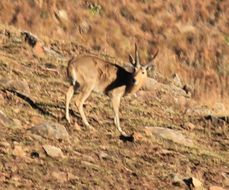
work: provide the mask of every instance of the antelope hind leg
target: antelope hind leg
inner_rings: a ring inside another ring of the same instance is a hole
[[[69,109],[69,105],[74,93],[74,86],[70,86],[66,94],[66,100],[65,111],[65,115],[66,119],[68,122],[69,124],[70,122]]]
[[[86,88],[82,89],[78,95],[76,100],[76,104],[78,108],[80,114],[83,122],[86,127],[91,128],[93,127],[89,124],[89,123],[84,112],[83,107],[84,104],[86,100],[89,96],[91,94],[92,88]]]

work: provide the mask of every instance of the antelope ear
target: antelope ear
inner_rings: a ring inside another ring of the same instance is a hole
[[[131,54],[129,54],[129,61],[135,68],[136,65],[135,61]]]
[[[154,66],[153,60],[152,59],[149,63],[143,66],[146,70],[151,70]]]
[[[155,70],[155,64],[150,64],[150,66],[146,67],[146,70],[150,72]]]

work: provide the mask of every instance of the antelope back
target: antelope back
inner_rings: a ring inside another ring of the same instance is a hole
[[[72,84],[75,85],[77,82],[81,88],[90,88],[95,91],[99,92],[103,92],[107,94],[111,91],[117,88],[121,89],[121,93],[125,94],[135,92],[141,88],[144,82],[147,77],[147,69],[152,66],[154,58],[157,56],[158,50],[155,54],[150,62],[146,65],[142,65],[140,59],[137,46],[135,43],[135,59],[130,54],[130,62],[133,66],[133,71],[129,72],[120,66],[111,63],[94,56],[86,55],[70,60],[68,65],[67,72]],[[122,86],[124,88],[118,88]]]
[[[71,60],[70,61],[67,68],[68,77],[69,77],[72,84],[75,85],[76,81],[82,88],[83,86],[88,87],[86,86],[91,87],[94,91],[107,93],[109,91],[117,87],[117,86],[126,85],[125,79],[129,79],[131,74],[126,71],[121,67],[113,64],[94,56],[85,55],[78,58],[75,58]]]

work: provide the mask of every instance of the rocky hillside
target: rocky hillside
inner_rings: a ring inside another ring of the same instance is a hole
[[[174,0],[156,1],[150,0],[118,1],[32,0],[0,1],[0,170],[0,189],[112,189],[207,190],[229,190],[229,131],[228,100],[229,85],[228,76],[228,33],[228,2],[224,0],[216,1]],[[128,133],[134,132],[134,142],[121,138],[113,122],[113,114],[108,97],[93,93],[85,106],[85,111],[91,124],[95,130],[89,130],[84,127],[73,100],[70,107],[72,122],[69,126],[64,117],[65,93],[69,85],[66,78],[66,63],[72,55],[86,54],[95,54],[111,62],[128,67],[127,60],[129,53],[133,53],[135,42],[139,44],[142,62],[147,62],[152,52],[159,49],[155,70],[150,72],[150,77],[140,91],[122,99],[120,111],[122,128]]]
[[[160,52],[156,62],[158,71],[162,74],[170,78],[175,74],[179,75],[183,85],[189,85],[193,92],[192,96],[202,104],[217,108],[223,104],[228,107],[229,77],[229,22],[229,2],[226,0],[206,0],[202,1],[194,0],[167,0],[163,1],[145,0],[114,0],[110,1],[96,0],[82,1],[68,0],[67,2],[63,0],[11,0],[0,2],[0,23],[9,24],[34,33],[45,38],[45,43],[49,43],[50,38],[76,42],[88,49],[107,54],[122,60],[127,60],[128,53],[132,52],[134,42],[138,43],[142,51],[141,52],[142,61],[146,63],[151,54],[158,48]],[[225,113],[225,109],[221,112]]]
[[[113,113],[108,98],[94,93],[89,99],[85,107],[90,122],[96,130],[90,131],[83,126],[75,105],[71,103],[71,116],[73,120],[70,126],[64,119],[64,96],[68,86],[66,79],[66,66],[68,58],[73,48],[77,55],[89,51],[76,44],[59,40],[49,40],[49,46],[40,46],[46,38],[40,38],[38,42],[33,45],[36,38],[26,38],[23,31],[1,24],[0,31],[1,38],[0,55],[0,174],[1,189],[158,189],[162,190],[175,189],[208,189],[215,190],[217,186],[225,189],[229,188],[229,127],[229,117],[221,117],[213,115],[214,110],[200,105],[193,100],[188,93],[179,87],[179,79],[168,80],[155,71],[154,76],[157,80],[150,79],[142,91],[124,98],[121,107],[121,124],[128,133],[134,132],[134,142],[125,141],[125,139],[119,139],[119,134],[113,123]],[[112,57],[103,56],[104,59],[109,59],[115,61]]]

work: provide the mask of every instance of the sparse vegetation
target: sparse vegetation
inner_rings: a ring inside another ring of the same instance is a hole
[[[49,14],[47,10],[42,10],[40,14],[41,18],[44,19],[48,19]]]
[[[101,13],[102,7],[100,4],[94,3],[90,3],[89,2],[88,7],[90,11],[93,15],[97,15]]]
[[[225,35],[224,39],[225,37],[225,40],[226,44],[229,45],[229,35]]]
[[[174,185],[172,176],[195,177],[203,182],[203,186],[207,188],[214,184],[228,189],[229,147],[229,127],[228,107],[229,77],[228,58],[229,52],[228,37],[229,31],[228,26],[227,1],[201,1],[189,0],[185,1],[175,0],[156,1],[152,0],[120,1],[107,1],[99,0],[86,2],[79,0],[60,1],[56,0],[40,0],[18,1],[0,1],[0,165],[0,189],[147,189],[157,189],[164,190],[181,188]],[[136,41],[141,51],[141,60],[144,64],[152,53],[159,48],[159,53],[156,62],[156,70],[153,75],[157,82],[149,91],[141,91],[134,95],[126,97],[122,100],[120,110],[120,119],[124,129],[128,134],[134,131],[135,143],[125,142],[119,139],[119,134],[114,125],[112,108],[109,104],[108,98],[95,93],[88,100],[85,109],[86,114],[95,131],[89,131],[84,128],[76,106],[72,103],[70,113],[73,120],[69,126],[64,118],[64,96],[68,86],[66,78],[66,69],[67,61],[74,55],[89,53],[95,54],[116,64],[125,65],[128,59],[126,55],[134,51],[132,46]],[[49,121],[60,124],[67,129],[69,140],[48,138],[32,133],[31,128],[41,123]],[[180,133],[186,138],[194,143],[193,148],[150,133],[150,129],[155,127],[166,128]],[[45,49],[43,54],[26,44],[21,37],[21,30],[27,30],[37,35],[41,42],[45,42]],[[179,93],[181,89],[174,86],[171,76],[175,73],[180,76],[183,85],[191,85],[193,89],[191,98]],[[52,158],[47,155],[42,147],[47,144],[61,148],[64,158]],[[76,29],[84,20],[90,28],[89,32],[81,33]],[[56,16],[60,9],[67,19],[66,28]],[[192,123],[191,127],[187,127],[186,123]]]

